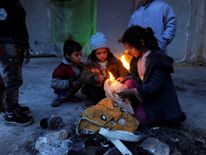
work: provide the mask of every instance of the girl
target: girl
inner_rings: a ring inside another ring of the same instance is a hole
[[[133,57],[130,63],[130,71],[132,75],[135,80],[129,80],[125,82],[129,89],[118,94],[122,97],[126,97],[134,95],[137,97],[136,102],[137,106],[135,116],[140,122],[144,124],[157,125],[163,125],[180,123],[186,119],[185,115],[182,111],[180,107],[174,86],[170,75],[173,71],[173,59],[162,52],[160,52],[157,41],[151,28],[143,28],[139,26],[133,26],[125,32],[120,40],[128,51]]]
[[[88,60],[85,66],[86,66],[86,70],[82,71],[84,72],[84,82],[85,84],[82,89],[82,93],[85,94],[92,103],[95,104],[105,97],[105,93],[103,87],[104,82],[108,77],[109,79],[109,73],[107,72],[111,72],[115,78],[122,79],[121,77],[124,77],[128,75],[128,71],[124,68],[120,60],[119,60],[113,55],[108,47],[106,38],[105,37],[103,33],[97,32],[96,34],[91,36],[91,40],[90,44],[92,52],[91,53],[88,57]]]
[[[80,88],[82,84],[82,82],[80,78],[79,79],[80,75],[83,65],[81,62],[82,54],[81,49],[82,51],[82,48],[80,44],[75,41],[69,39],[65,41],[63,49],[64,53],[64,57],[62,63],[57,66],[53,73],[51,83],[51,87],[55,90],[53,91],[57,94],[57,98],[52,102],[51,106],[56,107],[60,105],[61,103],[66,102],[78,102],[81,100],[75,96],[75,94]]]

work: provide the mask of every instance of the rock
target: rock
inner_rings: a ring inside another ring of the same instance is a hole
[[[69,137],[68,136],[68,131],[66,130],[62,130],[58,132],[54,132],[47,135],[38,139],[37,140],[35,145],[35,149],[38,150],[40,155],[66,155],[71,147],[73,142],[70,140],[65,138]]]
[[[157,139],[152,137],[147,138],[146,141],[145,139],[141,145],[140,143],[140,147],[141,147],[145,150],[146,150],[151,153],[155,155],[169,155],[170,151],[170,149],[166,144],[161,142]]]

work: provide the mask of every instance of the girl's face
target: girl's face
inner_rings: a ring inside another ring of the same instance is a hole
[[[137,58],[138,57],[139,57],[141,53],[142,52],[138,50],[134,47],[128,44],[124,44],[125,49],[127,49],[130,55],[131,55]]]
[[[107,48],[100,48],[95,51],[96,58],[97,56],[98,61],[103,62],[107,59],[108,53],[108,52]]]
[[[66,55],[66,58],[69,58],[70,61],[76,64],[80,64],[81,63],[82,55],[82,51],[77,51],[73,52],[70,56],[68,55]]]

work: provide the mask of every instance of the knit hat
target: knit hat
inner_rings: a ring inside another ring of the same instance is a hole
[[[100,32],[97,32],[97,33],[91,36],[91,42],[90,43],[91,51],[95,50],[99,48],[108,48],[107,40],[104,34]]]

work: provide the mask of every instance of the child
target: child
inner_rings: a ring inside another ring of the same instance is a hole
[[[81,53],[82,48],[81,45],[75,41],[69,39],[65,41],[63,48],[64,53],[64,57],[62,63],[58,65],[58,66],[54,71],[52,77],[51,83],[51,87],[53,88],[55,93],[57,94],[57,98],[52,102],[51,106],[55,107],[59,106],[64,102],[77,102],[81,101],[80,99],[75,96],[75,94],[80,88],[82,84],[82,83],[79,77],[83,66],[82,62],[81,64],[82,52]]]
[[[173,63],[173,59],[162,52],[159,49],[157,41],[151,28],[143,28],[138,26],[131,27],[125,32],[120,40],[128,51],[133,57],[130,63],[130,71],[133,76],[135,80],[129,80],[125,82],[125,83],[130,89],[118,94],[122,97],[128,97],[134,95],[137,97],[136,102],[137,106],[135,116],[142,124],[151,125],[172,125],[180,123],[186,119],[186,115],[182,112],[176,93],[170,73],[171,74],[173,72],[173,68],[172,63]]]
[[[115,78],[115,79],[127,76],[128,75],[128,71],[124,68],[120,60],[119,60],[114,56],[113,55],[108,47],[107,41],[103,33],[97,32],[96,34],[91,36],[91,40],[90,44],[92,53],[88,56],[88,60],[85,66],[86,66],[86,70],[84,70],[84,82],[85,84],[82,89],[82,93],[85,94],[92,103],[93,104],[95,104],[105,97],[105,93],[103,88],[104,82],[105,80],[109,78],[109,73],[107,72],[111,72]]]

